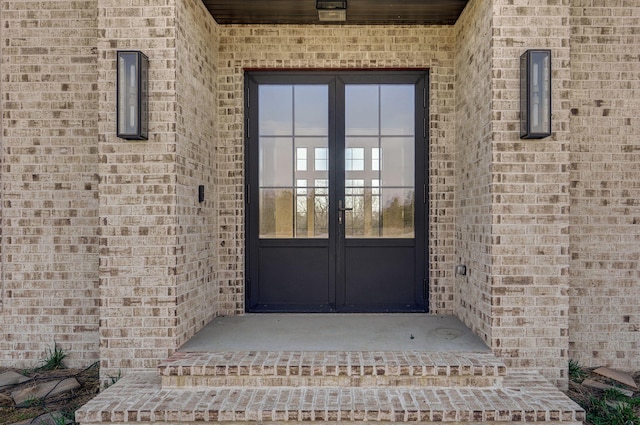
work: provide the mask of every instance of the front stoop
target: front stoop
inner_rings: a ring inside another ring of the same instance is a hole
[[[375,352],[280,352],[259,351],[255,352],[236,352],[176,353],[169,359],[158,366],[164,388],[175,387],[212,387],[235,386],[249,387],[272,386],[301,387],[395,387],[399,386],[416,387],[483,387],[499,385],[506,372],[504,364],[490,353]]]
[[[372,423],[407,422],[427,424],[444,422],[466,424],[517,424],[538,422],[552,424],[581,424],[584,418],[582,409],[536,372],[507,372],[504,364],[490,353],[365,352],[240,352],[236,353],[177,353],[159,366],[159,372],[143,372],[125,377],[81,408],[75,415],[79,424],[193,424],[207,422],[238,424],[277,423],[330,423],[363,422]]]

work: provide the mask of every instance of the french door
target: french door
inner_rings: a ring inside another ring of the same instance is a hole
[[[246,266],[246,309],[253,312],[370,312],[425,311],[427,306],[425,215],[426,186],[427,96],[426,74],[422,72],[347,72],[343,73],[253,72],[246,75]]]

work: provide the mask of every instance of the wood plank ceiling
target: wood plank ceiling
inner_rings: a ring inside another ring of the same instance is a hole
[[[384,25],[393,24],[416,25],[450,25],[454,24],[469,0],[347,0],[346,20],[338,24],[355,24]],[[203,0],[204,4],[219,24],[336,24],[336,22],[320,22],[316,8],[316,0]]]

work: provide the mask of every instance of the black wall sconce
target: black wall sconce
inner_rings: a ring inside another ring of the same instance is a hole
[[[148,57],[139,51],[117,51],[117,137],[129,140],[148,140]]]
[[[520,58],[520,101],[521,105],[520,134],[520,139],[541,139],[551,135],[551,51],[531,49],[524,52]]]

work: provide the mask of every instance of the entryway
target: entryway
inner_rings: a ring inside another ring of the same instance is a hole
[[[426,162],[428,85],[426,72],[249,72],[246,79],[246,170],[247,312],[424,312],[427,308],[426,249]]]

